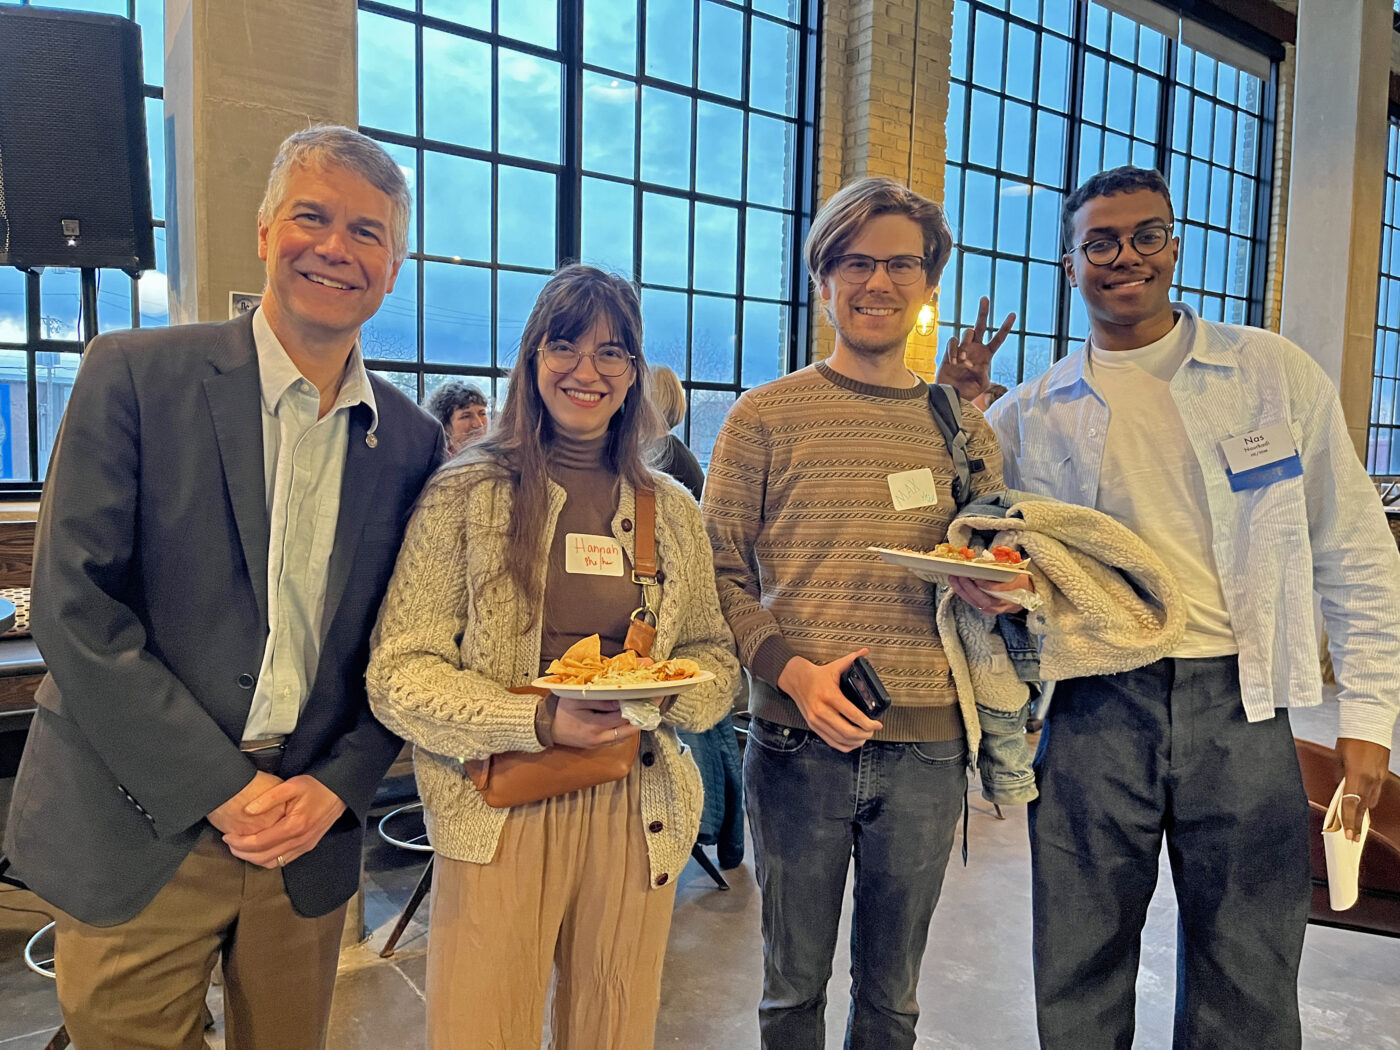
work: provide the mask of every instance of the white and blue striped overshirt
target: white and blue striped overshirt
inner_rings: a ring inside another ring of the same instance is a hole
[[[1271,718],[1276,706],[1310,706],[1321,702],[1322,688],[1314,614],[1314,592],[1319,598],[1339,684],[1340,735],[1389,746],[1400,705],[1400,559],[1374,488],[1355,452],[1335,388],[1320,367],[1292,342],[1262,329],[1202,322],[1186,304],[1172,304],[1195,323],[1194,345],[1169,387],[1204,476],[1215,560],[1239,650],[1240,684],[1245,711],[1251,722]],[[987,414],[1004,450],[1006,485],[1090,507],[1096,506],[1110,411],[1085,371],[1087,345],[1001,398]],[[1231,491],[1221,442],[1278,423],[1287,423],[1302,461],[1302,476],[1239,492]]]

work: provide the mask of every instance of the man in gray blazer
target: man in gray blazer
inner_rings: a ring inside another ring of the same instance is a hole
[[[35,551],[32,630],[49,668],[16,782],[5,845],[16,873],[57,909],[57,990],[70,1035],[82,1049],[201,1046],[201,1004],[216,955],[224,958],[228,1047],[273,1050],[324,1046],[345,903],[357,888],[363,824],[374,790],[401,743],[372,719],[363,687],[369,636],[411,506],[442,454],[442,430],[407,398],[363,367],[358,332],[392,288],[406,251],[410,194],[398,166],[375,142],[342,127],[297,132],[282,144],[258,218],[258,243],[268,282],[259,310],[226,323],[103,334],[86,350],[47,476]]]

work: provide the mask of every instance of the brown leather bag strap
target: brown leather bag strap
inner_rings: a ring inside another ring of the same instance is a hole
[[[656,561],[655,540],[655,490],[644,488],[636,488],[635,495],[636,533],[635,538],[634,575],[655,580],[658,574]]]

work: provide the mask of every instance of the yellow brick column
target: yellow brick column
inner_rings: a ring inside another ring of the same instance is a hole
[[[825,4],[818,151],[819,206],[847,181],[866,175],[885,175],[907,183],[918,193],[941,202],[944,190],[947,110],[954,0],[828,0]],[[911,335],[907,355],[910,369],[931,378],[937,355],[936,326],[928,337]],[[824,318],[814,327],[813,360],[830,355],[835,333]]]

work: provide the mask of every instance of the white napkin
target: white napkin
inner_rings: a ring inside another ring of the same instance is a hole
[[[1358,899],[1359,866],[1370,825],[1369,809],[1363,812],[1360,836],[1356,841],[1348,840],[1341,821],[1341,804],[1346,791],[1346,784],[1344,779],[1338,786],[1327,811],[1322,832],[1327,870],[1331,910],[1342,911],[1351,908]]]
[[[620,701],[620,712],[623,718],[645,731],[655,731],[661,722],[661,708],[650,699]]]

